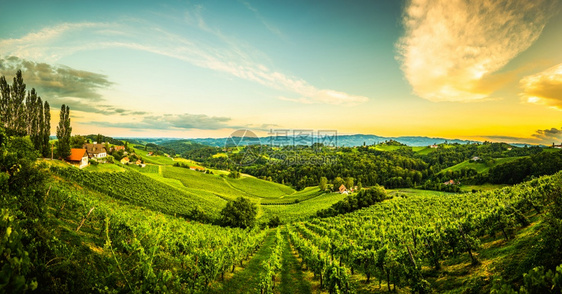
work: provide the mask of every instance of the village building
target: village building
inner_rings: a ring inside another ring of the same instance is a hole
[[[442,184],[446,185],[455,185],[456,184],[454,180],[450,179],[452,180],[447,181]]]
[[[104,145],[103,144],[99,144],[93,143],[95,144],[84,144],[83,147],[87,150],[89,158],[103,158],[107,156],[107,152]]]
[[[69,156],[65,159],[71,164],[78,167],[78,168],[82,168],[88,166],[89,162],[88,164],[89,157],[86,149],[80,148],[73,148],[72,147],[70,156]]]
[[[439,148],[439,146],[435,144],[431,145],[428,147],[435,149]]]
[[[195,171],[199,171],[204,172],[205,170],[204,168],[200,167],[191,166],[190,169],[191,170]]]
[[[478,161],[481,161],[481,158],[477,156],[475,156],[471,158],[471,161],[476,161],[474,162]]]
[[[342,184],[339,188],[340,195],[341,194],[346,194],[348,193],[346,188],[345,185]]]
[[[124,157],[120,160],[121,164],[129,164],[129,159],[128,157]]]
[[[562,149],[562,143],[559,145],[555,145],[553,142],[552,147],[553,148]]]

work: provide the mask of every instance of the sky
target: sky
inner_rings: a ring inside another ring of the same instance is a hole
[[[73,134],[101,134],[117,137],[173,137],[180,138],[225,137],[239,129],[251,129],[260,136],[279,129],[336,130],[341,134],[372,134],[382,136],[418,136],[550,144],[562,144],[562,4],[559,0],[516,1],[506,0],[487,1],[430,0],[274,1],[30,1],[4,1],[0,5],[0,73],[10,81],[20,68],[28,89],[35,88],[53,109],[53,134],[62,103],[70,106]]]

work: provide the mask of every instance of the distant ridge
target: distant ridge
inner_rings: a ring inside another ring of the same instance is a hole
[[[385,137],[375,135],[356,134],[352,135],[337,135],[337,147],[347,147],[362,146],[363,144],[370,145],[381,143],[388,140],[394,140],[409,146],[427,146],[435,144],[439,144],[447,142],[452,144],[455,143],[464,144],[478,142],[480,141],[473,141],[457,139],[451,139],[430,137],[418,136]],[[227,137],[221,138],[192,138],[183,139],[210,146],[216,146],[220,147],[224,146],[227,139]],[[274,138],[270,136],[266,137],[260,137],[261,144],[269,144]],[[169,139],[169,141],[178,140],[176,139]],[[151,139],[143,139],[147,141]],[[161,139],[157,140],[161,142]]]

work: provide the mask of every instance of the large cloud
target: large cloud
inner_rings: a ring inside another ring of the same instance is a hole
[[[520,94],[526,102],[542,104],[550,106],[562,111],[562,64],[557,65],[537,74],[525,77],[519,82],[524,92]]]
[[[541,129],[537,130],[532,134],[528,137],[500,136],[502,135],[490,136],[483,136],[494,141],[510,142],[521,143],[527,143],[538,144],[549,145],[553,143],[557,144],[562,144],[562,127],[560,128],[553,127],[549,129]]]
[[[405,28],[405,34],[397,43],[402,69],[415,94],[430,101],[471,101],[486,98],[505,82],[505,76],[492,75],[504,67],[508,62],[535,42],[541,33],[557,1],[544,0],[522,1],[500,0],[466,1],[460,0],[411,0],[406,5],[402,21]]]
[[[216,130],[228,128],[242,128],[238,126],[230,125],[231,118],[227,117],[222,117],[210,116],[203,114],[191,114],[186,113],[182,114],[151,115],[143,117],[140,121],[125,122],[121,123],[117,122],[96,121],[86,123],[92,125],[101,126],[132,129],[135,130],[185,130],[197,129],[206,130]]]
[[[562,128],[558,129],[559,128],[549,128],[551,129],[538,130],[532,136],[541,142],[546,143],[548,143],[555,140],[556,144],[561,144],[560,141],[562,141]]]
[[[144,112],[136,112],[127,110],[114,106],[108,105],[106,100],[102,96],[99,91],[109,87],[113,84],[105,75],[71,68],[66,66],[56,66],[45,63],[31,61],[12,56],[0,58],[0,75],[4,75],[9,82],[15,75],[18,70],[22,70],[24,81],[29,89],[35,88],[43,99],[49,101],[52,107],[56,108],[63,104],[69,104],[73,110],[88,112],[107,114],[132,115],[147,114]]]

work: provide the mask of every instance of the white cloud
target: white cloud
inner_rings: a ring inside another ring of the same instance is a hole
[[[520,84],[523,90],[521,96],[525,102],[547,105],[562,111],[562,63],[534,75],[527,76],[520,80]]]
[[[415,94],[430,101],[472,101],[486,98],[502,84],[497,77],[490,76],[505,66],[509,61],[532,45],[540,35],[556,2],[547,0],[527,1],[494,0],[474,1],[446,0],[437,1],[431,0],[412,0],[407,3],[402,20],[406,33],[396,44],[404,73]]]
[[[185,15],[186,23],[205,34],[205,38],[175,34],[164,29],[155,24],[140,20],[128,19],[112,23],[66,23],[51,27],[46,27],[38,32],[30,33],[18,39],[0,40],[0,52],[7,56],[11,55],[30,60],[53,63],[75,52],[108,48],[126,48],[154,53],[178,59],[199,67],[221,72],[299,97],[292,100],[308,103],[319,103],[341,105],[354,105],[368,101],[367,97],[353,95],[330,89],[320,89],[297,77],[287,75],[272,69],[256,59],[268,59],[265,55],[248,45],[224,35],[219,30],[208,27],[201,15],[201,8],[197,8]]]

